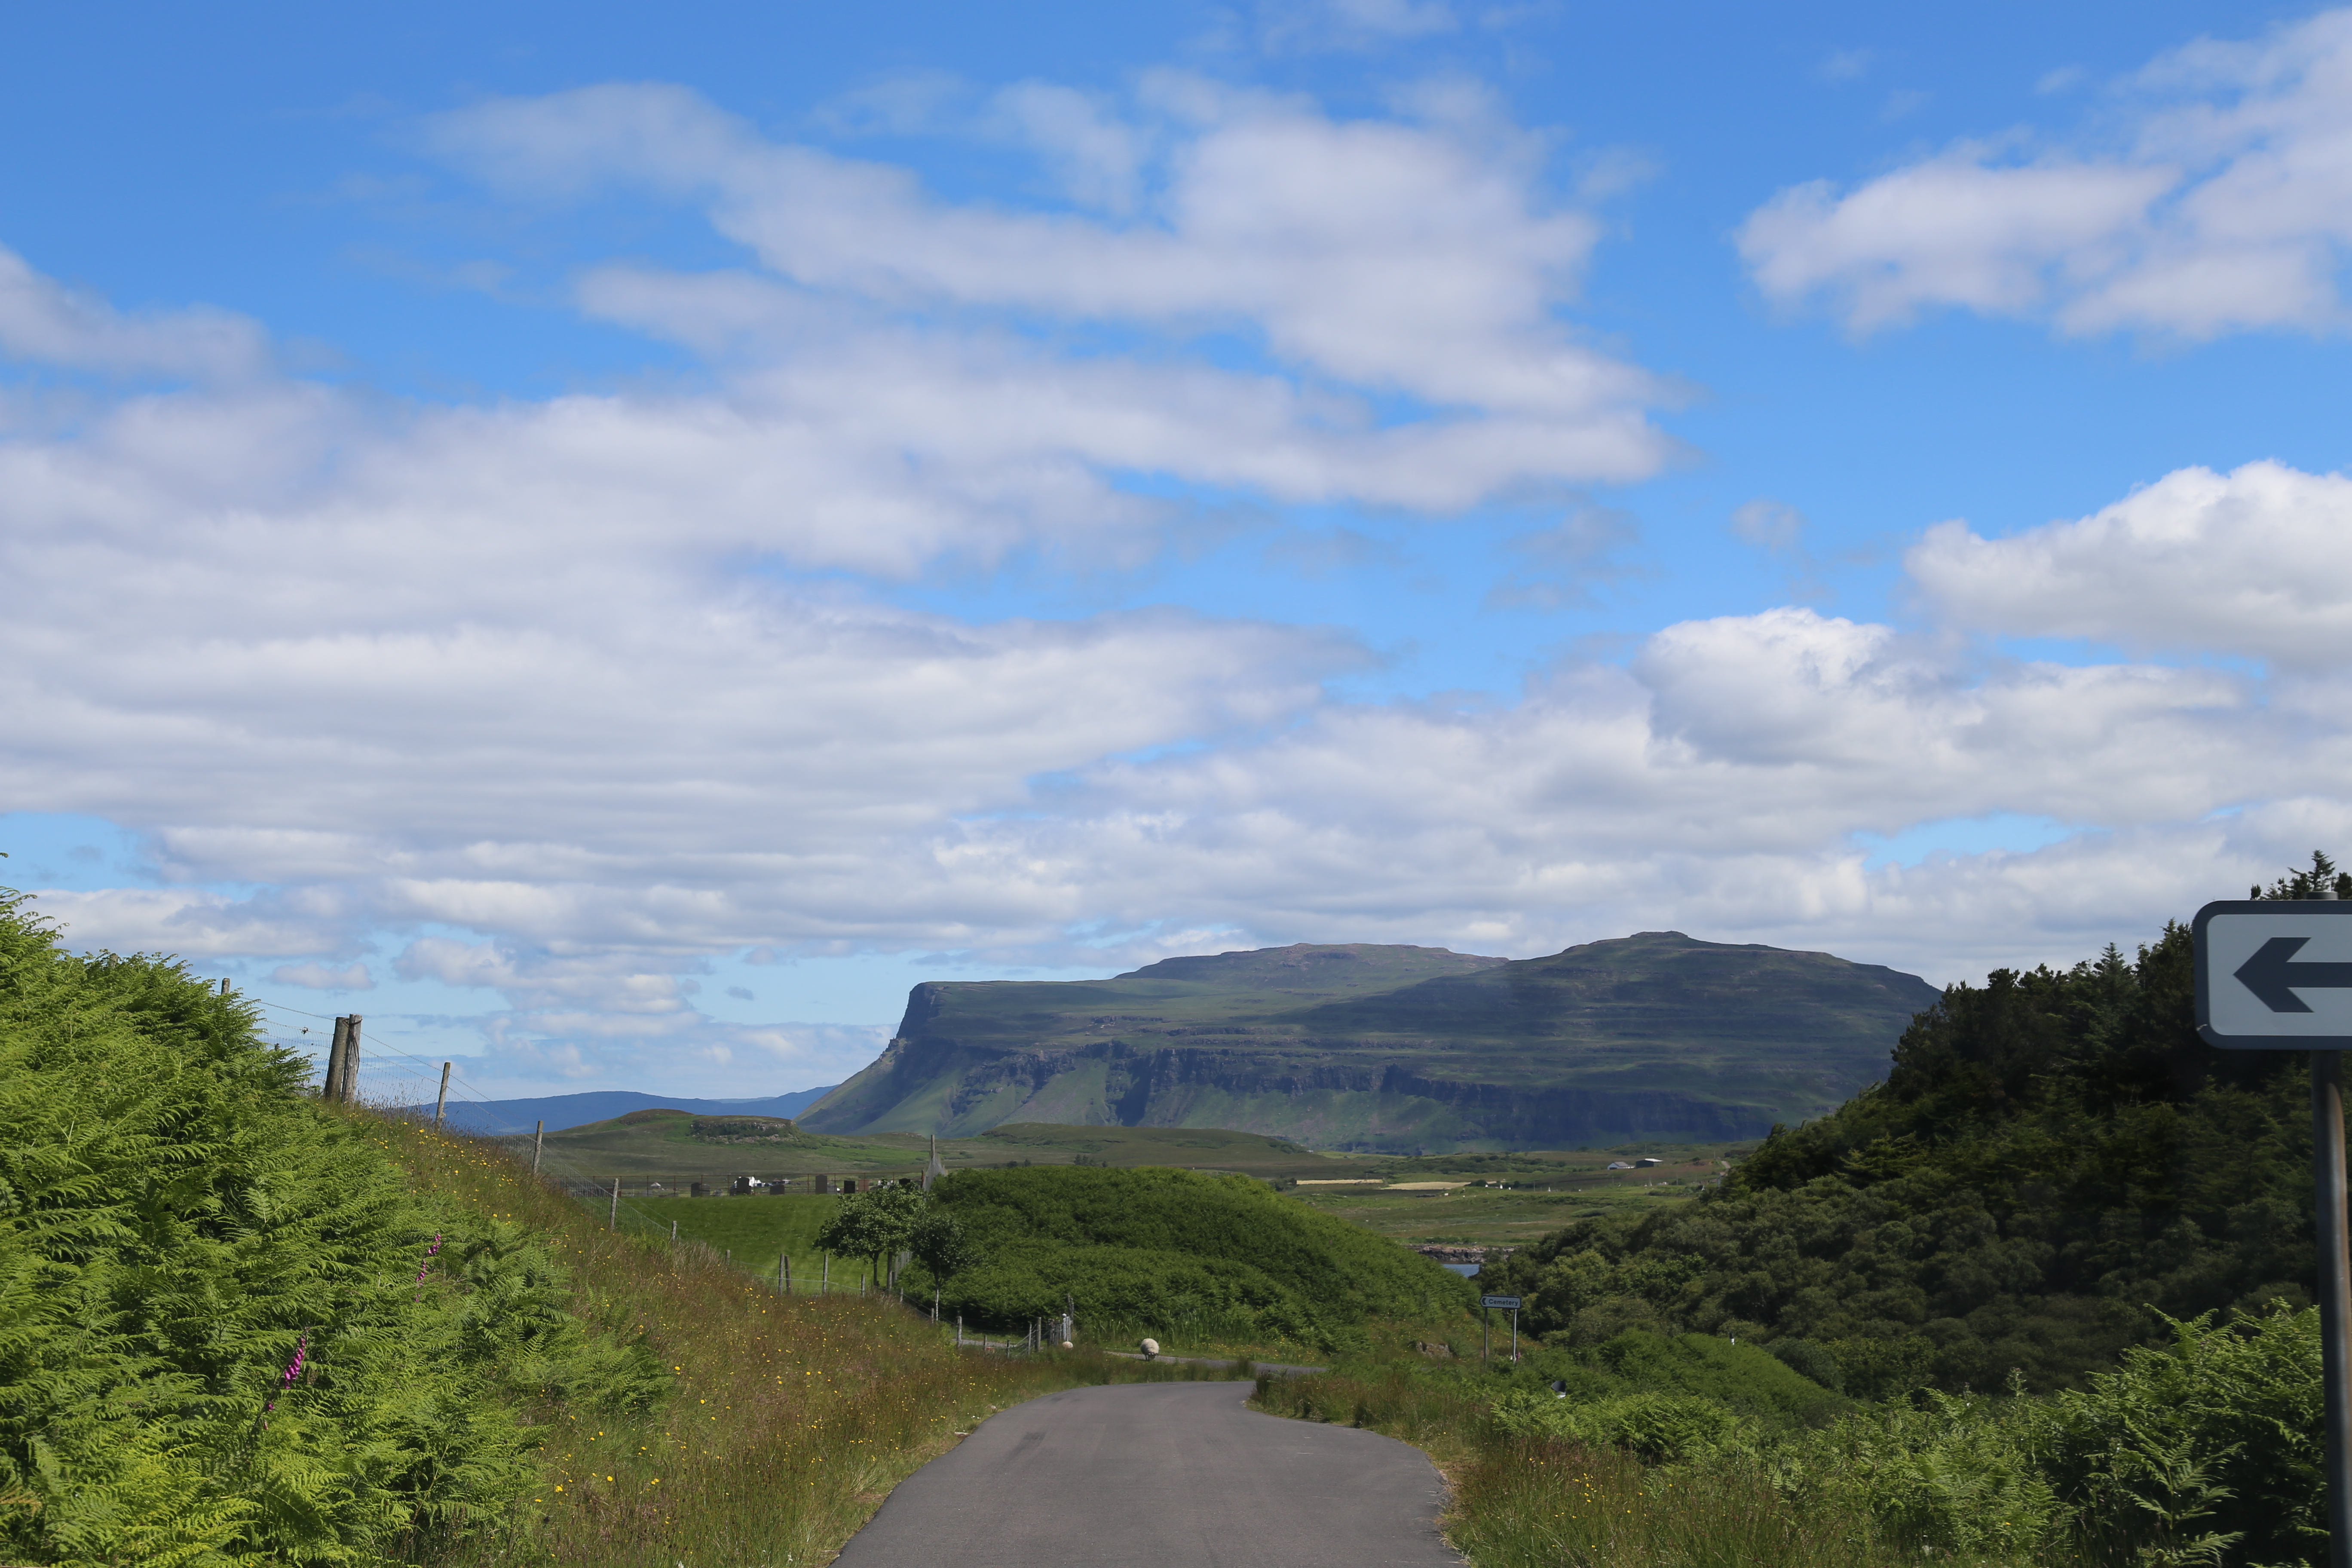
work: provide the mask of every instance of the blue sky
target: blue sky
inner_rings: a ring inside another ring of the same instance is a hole
[[[1173,952],[1306,941],[1410,941],[1522,956],[1643,928],[1829,950],[1945,979],[2095,952],[2344,837],[2352,552],[2346,550],[2343,258],[2352,237],[2352,14],[2254,5],[1637,7],[1303,0],[1254,7],[87,7],[22,18],[1,72],[0,570],[0,868],[86,945],[172,951],[251,990],[288,1032],[358,1009],[387,1057],[454,1058],[483,1093],[620,1087],[753,1096],[833,1080],[871,1057],[916,979],[1105,973]]]

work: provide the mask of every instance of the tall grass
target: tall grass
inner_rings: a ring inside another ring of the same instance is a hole
[[[1659,1474],[1612,1450],[1595,1451],[1555,1439],[1510,1437],[1485,1445],[1457,1479],[1449,1537],[1482,1568],[1760,1568],[1764,1565],[1817,1568],[1888,1568],[1920,1558],[1881,1541],[1868,1516],[1843,1510],[1792,1507],[1761,1477],[1733,1468]]]
[[[1479,1568],[1890,1568],[1922,1562],[1920,1544],[1899,1539],[1863,1508],[1815,1497],[1800,1503],[1787,1499],[1760,1468],[1730,1455],[1712,1463],[1649,1469],[1628,1454],[1554,1437],[1507,1435],[1492,1421],[1490,1402],[1460,1382],[1432,1379],[1401,1366],[1289,1379],[1260,1378],[1254,1404],[1271,1414],[1349,1424],[1403,1439],[1427,1450],[1450,1484],[1447,1538]],[[1981,1555],[1937,1550],[1931,1556],[1941,1563],[2021,1568],[2025,1564],[2073,1565],[2074,1558],[2006,1552]]]
[[[613,1421],[555,1407],[541,1412],[541,1482],[508,1522],[473,1541],[453,1562],[594,1565],[599,1568],[815,1563],[826,1560],[870,1515],[890,1488],[997,1408],[1059,1388],[1090,1383],[1201,1378],[1202,1369],[1144,1365],[1089,1352],[1013,1357],[957,1350],[919,1315],[882,1298],[784,1296],[709,1249],[605,1228],[604,1218],[536,1179],[494,1145],[364,1113],[375,1139],[425,1189],[541,1232],[571,1270],[572,1310],[609,1333],[647,1344],[673,1375],[671,1397],[644,1415]]]

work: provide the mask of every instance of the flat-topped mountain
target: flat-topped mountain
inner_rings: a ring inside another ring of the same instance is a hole
[[[914,987],[899,1031],[881,1058],[800,1118],[808,1130],[832,1133],[905,1131],[970,1135],[1007,1121],[1230,1128],[1298,1139],[1322,1148],[1575,1147],[1658,1138],[1727,1141],[1823,1113],[1885,1073],[1891,1048],[1910,1018],[1941,994],[1918,977],[1826,954],[1701,942],[1678,932],[1643,932],[1521,962],[1397,944],[1308,945],[1171,959],[1102,981],[931,983]]]

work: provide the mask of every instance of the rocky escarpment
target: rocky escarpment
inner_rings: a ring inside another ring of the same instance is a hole
[[[1735,1139],[1825,1110],[1878,1075],[1903,1025],[1938,994],[1917,978],[1822,954],[1701,942],[1677,933],[1647,933],[1521,963],[1419,948],[1300,947],[1174,960],[1102,982],[929,984],[915,988],[898,1034],[880,1058],[803,1118],[812,1131],[974,1133],[1008,1121],[1222,1127],[1299,1139],[1325,1148],[1578,1147],[1649,1138]]]

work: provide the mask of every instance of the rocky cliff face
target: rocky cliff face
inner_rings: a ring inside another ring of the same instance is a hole
[[[1652,1138],[1737,1139],[1829,1109],[1879,1075],[1905,1023],[1939,994],[1917,978],[1819,954],[1696,942],[1679,933],[1646,933],[1522,963],[1412,947],[1309,946],[1172,960],[1103,982],[928,984],[915,988],[897,1037],[880,1058],[803,1117],[812,1131],[977,1132],[1008,1121],[1221,1127],[1286,1136],[1326,1148],[1573,1147]]]

